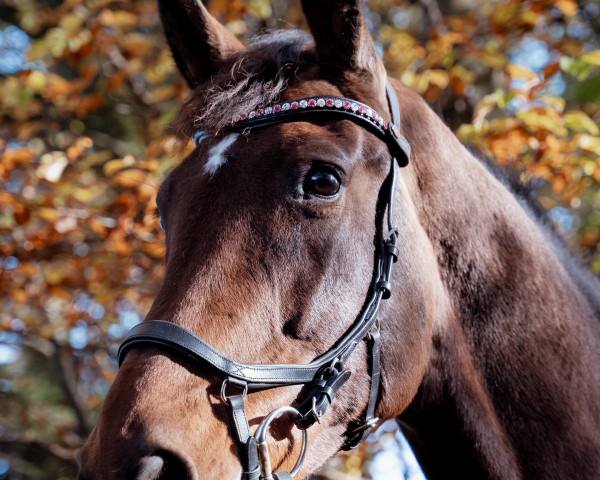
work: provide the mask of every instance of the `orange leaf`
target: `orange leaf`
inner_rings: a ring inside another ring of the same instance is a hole
[[[559,0],[555,2],[555,6],[566,16],[570,16],[575,15],[578,11],[578,6],[575,0]]]
[[[83,98],[76,106],[74,112],[75,115],[80,118],[84,118],[88,115],[100,109],[104,104],[104,97],[97,93],[95,93]]]
[[[36,153],[31,150],[27,148],[19,148],[17,149],[12,149],[5,151],[2,155],[0,159],[1,162],[18,163],[26,163],[32,161],[36,157]]]
[[[523,154],[528,147],[528,136],[522,127],[517,127],[494,137],[489,140],[489,148],[498,161],[502,163],[513,160]]]
[[[549,78],[559,71],[560,71],[560,65],[559,61],[554,63],[550,64],[544,69],[544,78],[547,79]]]

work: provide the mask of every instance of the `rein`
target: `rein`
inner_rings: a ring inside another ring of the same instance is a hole
[[[374,110],[361,102],[339,97],[314,97],[278,103],[234,118],[228,132],[246,132],[287,122],[349,120],[364,128],[385,142],[391,154],[389,188],[384,197],[387,216],[374,267],[373,283],[364,306],[351,326],[330,349],[307,364],[243,364],[230,359],[189,331],[171,322],[156,320],[141,323],[131,330],[119,348],[118,357],[120,366],[131,347],[156,346],[167,348],[190,358],[195,362],[211,366],[223,380],[221,391],[221,399],[230,408],[239,446],[242,468],[241,480],[289,480],[300,470],[307,447],[307,429],[320,420],[331,404],[337,392],[350,376],[351,372],[345,369],[344,364],[361,340],[366,342],[371,383],[367,407],[361,424],[348,427],[344,449],[351,449],[367,438],[379,420],[375,415],[380,383],[380,335],[376,320],[381,301],[390,297],[392,267],[398,256],[396,245],[398,233],[392,222],[397,173],[396,162],[400,167],[407,166],[410,155],[410,146],[400,133],[400,111],[397,96],[388,81],[386,89],[392,121],[388,123]],[[278,417],[287,414],[294,415],[297,428],[303,430],[303,443],[300,458],[291,472],[272,473],[267,437],[269,426]],[[311,394],[298,407],[286,406],[277,409],[267,415],[252,437],[245,410],[246,396],[254,390],[302,384],[311,386]],[[196,134],[196,141],[201,142],[202,134]]]

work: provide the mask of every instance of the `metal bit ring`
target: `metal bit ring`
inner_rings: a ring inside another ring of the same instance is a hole
[[[270,426],[273,421],[285,414],[293,414],[298,418],[302,418],[302,414],[295,408],[290,406],[283,406],[269,413],[257,429],[255,435],[256,441],[258,445],[261,470],[261,480],[274,480],[267,441],[267,434]],[[290,473],[293,478],[299,471],[304,461],[308,442],[308,434],[307,430],[302,430],[303,434],[302,446],[299,458]]]

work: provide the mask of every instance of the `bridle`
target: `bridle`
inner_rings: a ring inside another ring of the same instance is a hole
[[[314,97],[277,103],[234,118],[228,132],[248,132],[287,122],[349,120],[364,128],[385,142],[391,155],[390,172],[386,181],[389,187],[386,193],[382,190],[387,220],[387,232],[383,231],[376,255],[373,279],[366,302],[353,324],[330,349],[307,364],[243,364],[230,359],[189,331],[171,322],[156,320],[141,323],[131,330],[119,348],[118,357],[120,366],[130,348],[142,346],[158,346],[172,350],[206,366],[210,366],[223,380],[221,387],[221,399],[230,409],[236,433],[242,467],[242,480],[290,480],[299,470],[303,461],[307,444],[307,429],[320,420],[331,404],[337,392],[350,376],[350,371],[344,368],[344,364],[361,341],[366,341],[371,382],[368,403],[362,422],[348,426],[344,449],[354,448],[367,437],[379,420],[375,415],[380,383],[380,334],[376,320],[381,301],[391,296],[391,272],[398,255],[396,244],[398,233],[392,222],[397,173],[396,163],[401,167],[407,166],[411,148],[400,132],[400,112],[397,96],[388,81],[386,89],[392,121],[388,123],[374,110],[361,102],[341,97]],[[284,414],[293,414],[297,428],[303,429],[303,443],[300,458],[291,472],[272,473],[267,443],[267,435],[270,424]],[[296,407],[286,406],[277,409],[267,415],[252,437],[245,410],[245,396],[253,391],[290,385],[308,385],[311,391],[306,400]],[[196,140],[200,141],[201,135],[197,133]]]

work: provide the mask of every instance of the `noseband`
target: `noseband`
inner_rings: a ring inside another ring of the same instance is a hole
[[[371,381],[368,403],[362,421],[348,426],[344,449],[354,448],[367,437],[379,420],[375,415],[380,383],[380,336],[376,321],[381,300],[391,296],[391,272],[398,255],[396,244],[398,233],[392,222],[397,173],[396,163],[401,167],[407,166],[411,148],[400,132],[400,112],[396,94],[388,81],[386,89],[392,121],[388,123],[373,109],[358,101],[337,97],[316,97],[278,103],[234,118],[228,132],[245,132],[289,122],[350,120],[385,141],[391,155],[388,191],[384,192],[387,226],[378,247],[372,283],[365,305],[351,326],[330,349],[307,364],[242,364],[230,359],[189,331],[171,322],[156,320],[141,323],[131,330],[119,348],[118,358],[120,366],[130,348],[142,346],[157,346],[167,348],[190,358],[195,362],[210,366],[222,378],[221,399],[230,408],[240,450],[242,469],[242,480],[289,480],[299,471],[306,451],[307,429],[320,420],[331,404],[337,392],[351,375],[343,366],[358,344],[364,340],[367,345],[369,370]],[[284,472],[272,473],[267,441],[267,432],[272,421],[284,414],[292,414],[297,427],[303,430],[303,443],[301,456],[291,473]],[[245,409],[245,400],[248,392],[290,385],[308,385],[310,393],[305,401],[296,407],[284,406],[270,413],[256,431],[255,436],[251,436]]]

